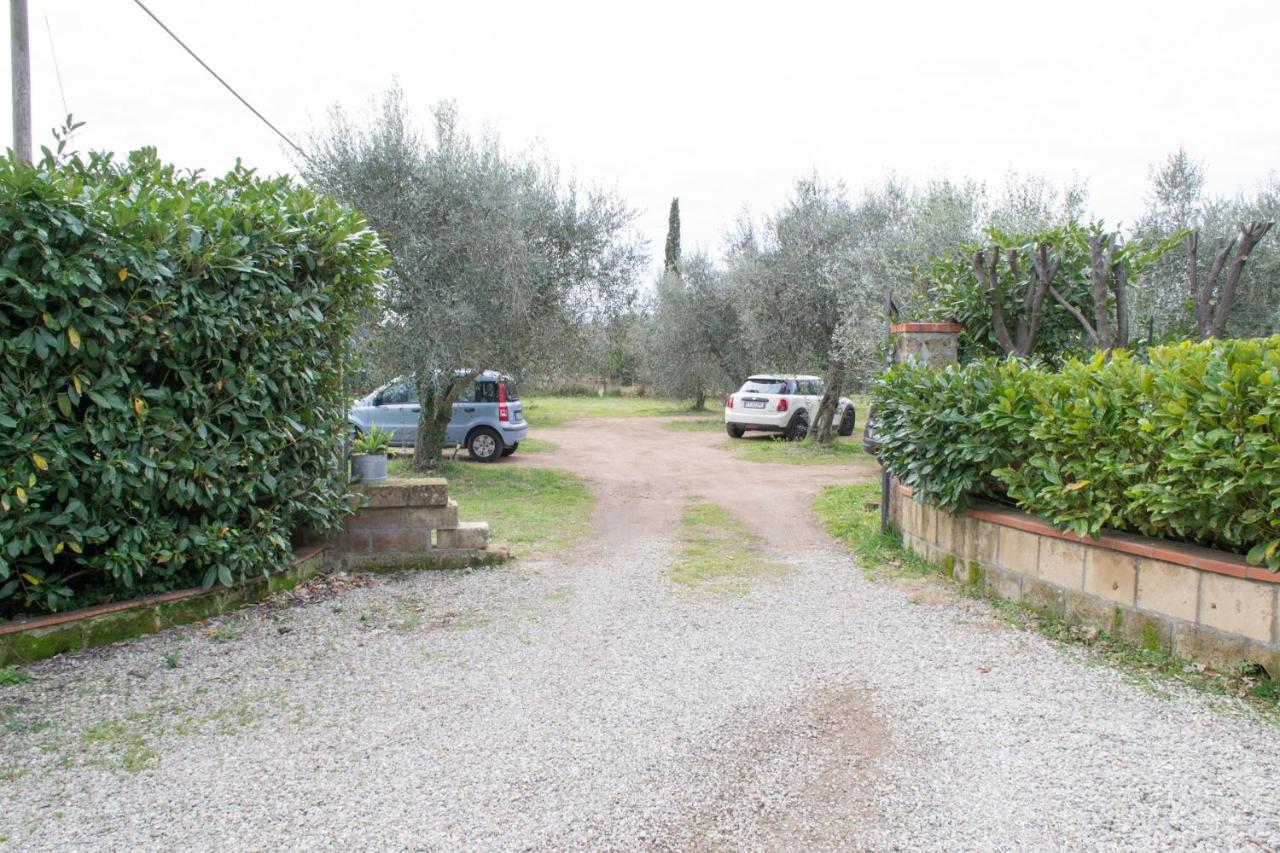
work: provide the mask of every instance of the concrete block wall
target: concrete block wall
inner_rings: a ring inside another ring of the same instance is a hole
[[[344,531],[333,541],[330,551],[333,563],[350,570],[385,570],[426,567],[452,567],[500,561],[508,556],[505,548],[490,545],[487,522],[460,522],[457,503],[448,498],[447,480],[438,478],[390,479],[379,484],[359,484],[352,487],[353,492],[364,497],[364,504],[347,521]]]
[[[1062,532],[1034,516],[1004,507],[978,506],[957,517],[914,499],[908,488],[894,484],[892,513],[908,547],[926,558],[948,564],[957,580],[982,585],[990,593],[1036,609],[1052,612],[1069,623],[1087,625],[1218,668],[1230,668],[1248,660],[1264,667],[1274,677],[1280,677],[1280,575],[1246,563],[1242,558],[1224,552],[1128,534],[1106,533],[1099,540],[1083,539]]]

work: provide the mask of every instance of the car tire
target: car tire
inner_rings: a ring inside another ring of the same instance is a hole
[[[520,442],[517,442],[512,445],[503,448],[501,452],[501,457],[506,457],[511,455],[517,451]]]
[[[741,439],[746,431],[741,427],[734,424],[726,424],[726,431],[729,436],[734,439]]]
[[[841,420],[838,430],[838,434],[843,437],[848,437],[852,435],[854,431],[856,423],[856,414],[852,406],[846,408]]]
[[[787,428],[785,434],[785,438],[790,441],[801,441],[807,436],[809,429],[809,423],[807,415],[803,412],[798,412],[792,419]]]
[[[486,428],[475,429],[468,437],[466,444],[469,455],[474,461],[485,463],[491,463],[501,458],[503,445],[502,439],[496,431]]]

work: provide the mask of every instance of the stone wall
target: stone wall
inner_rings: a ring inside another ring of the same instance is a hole
[[[943,564],[959,581],[981,586],[994,595],[1061,617],[1065,621],[1119,634],[1137,643],[1223,669],[1249,660],[1264,667],[1273,677],[1280,677],[1280,576],[1229,553],[1127,534],[1107,533],[1095,541],[1063,533],[1033,515],[985,504],[956,517],[914,499],[906,487],[894,484],[890,511],[908,547],[918,554]]]
[[[894,363],[900,363],[910,356],[932,367],[940,367],[957,361],[958,334],[963,330],[959,324],[950,322],[938,323],[909,322],[890,325],[894,348]]]
[[[414,568],[446,568],[500,562],[508,557],[506,548],[489,545],[487,522],[463,522],[459,520],[457,503],[448,498],[447,480],[440,478],[390,479],[378,484],[358,484],[352,487],[353,492],[364,497],[366,503],[347,520],[344,532],[333,540],[329,551],[332,565],[355,571],[375,571]]]

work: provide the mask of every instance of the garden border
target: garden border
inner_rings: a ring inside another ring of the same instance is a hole
[[[891,513],[907,547],[928,559],[939,562],[955,579],[985,589],[988,593],[1057,616],[1070,623],[1086,625],[1211,666],[1229,668],[1250,660],[1280,678],[1280,574],[1250,565],[1241,557],[1223,551],[1113,531],[1103,531],[1098,539],[1084,538],[1058,530],[1042,519],[1016,509],[981,503],[956,516],[916,499],[910,487],[895,482],[890,504]]]
[[[257,578],[231,588],[193,588],[0,624],[0,665],[32,662],[65,652],[103,645],[210,618],[249,603],[263,600],[277,591],[290,589],[324,569],[327,545],[313,545],[296,549],[287,569],[268,578]]]

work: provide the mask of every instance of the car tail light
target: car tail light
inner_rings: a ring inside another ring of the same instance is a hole
[[[726,407],[733,410],[734,404],[734,397],[731,395],[727,397],[726,403]]]
[[[781,413],[788,411],[788,402],[784,397],[778,401],[777,411]]]
[[[509,402],[508,401],[507,393],[505,383],[498,383],[498,402],[503,403]]]
[[[508,400],[505,383],[498,383],[498,399],[499,403],[498,412],[498,418],[500,422],[509,422],[509,408],[507,404]]]
[[[500,404],[498,410],[498,418],[500,422],[509,422],[509,410],[507,404]]]

